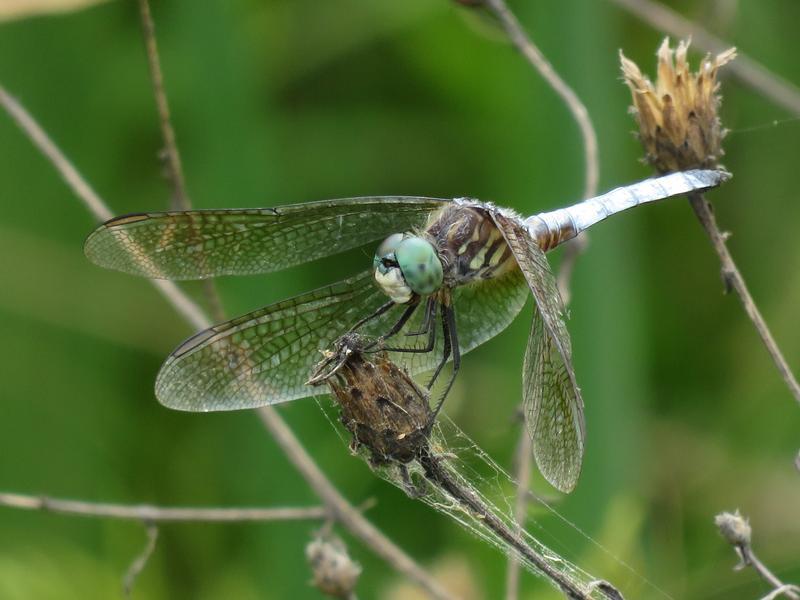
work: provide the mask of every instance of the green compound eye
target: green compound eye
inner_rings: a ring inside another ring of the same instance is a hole
[[[419,237],[408,237],[400,242],[395,249],[395,256],[407,285],[417,294],[431,294],[440,288],[443,280],[443,269],[435,249],[430,243]]]
[[[386,238],[380,245],[376,251],[373,261],[373,269],[381,268],[381,272],[385,272],[385,270],[382,266],[382,259],[387,258],[394,260],[394,253],[399,244],[401,243],[404,237],[402,233],[395,233]]]

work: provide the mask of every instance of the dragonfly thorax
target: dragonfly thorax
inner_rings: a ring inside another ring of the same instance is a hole
[[[410,302],[415,295],[428,295],[434,293],[441,287],[443,279],[443,268],[435,247],[429,242],[421,237],[411,234],[402,234],[398,233],[390,236],[381,244],[376,252],[373,262],[375,280],[381,288],[395,303],[404,304]]]
[[[464,199],[452,203],[437,213],[431,216],[425,230],[426,235],[435,241],[442,261],[446,266],[444,279],[449,288],[495,278],[517,268],[511,250],[490,214],[494,207],[471,200]]]

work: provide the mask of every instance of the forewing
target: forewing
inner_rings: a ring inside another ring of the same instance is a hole
[[[572,363],[570,338],[563,319],[563,307],[555,279],[544,254],[525,228],[516,218],[494,211],[491,215],[505,237],[534,297],[536,308],[524,360],[523,375],[523,391],[527,426],[533,440],[533,450],[538,467],[546,479],[558,489],[568,492],[573,489],[579,476],[583,457],[585,432],[583,400],[576,382]]]
[[[432,198],[391,196],[337,199],[260,209],[205,210],[134,214],[113,219],[98,227],[86,240],[84,250],[89,259],[100,266],[147,277],[178,280],[199,279],[221,275],[255,274],[275,271],[337,253],[383,238],[394,232],[402,232],[424,224],[430,212],[443,206],[448,201]]]
[[[349,279],[282,301],[200,332],[179,346],[166,360],[159,373],[156,383],[156,395],[161,403],[171,408],[189,411],[208,411],[243,409],[283,402],[312,395],[315,391],[304,383],[310,378],[313,366],[322,359],[321,351],[328,348],[360,318],[374,311],[388,299],[374,286],[370,270]]]

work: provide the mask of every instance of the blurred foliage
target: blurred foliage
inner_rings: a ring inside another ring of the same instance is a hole
[[[295,0],[173,1],[153,6],[167,83],[191,196],[197,207],[267,206],[314,199],[371,194],[471,195],[530,213],[576,201],[582,189],[581,141],[565,107],[485,20],[443,1],[376,2]],[[756,598],[766,590],[751,571],[733,573],[734,555],[713,529],[713,514],[738,507],[752,519],[755,549],[782,578],[800,581],[800,477],[792,465],[800,431],[798,411],[734,296],[723,296],[716,257],[685,202],[677,200],[620,216],[596,228],[575,273],[570,323],[578,375],[587,404],[588,452],[582,479],[572,496],[557,501],[558,509],[606,551],[551,516],[534,511],[530,530],[557,551],[637,598],[662,597],[656,586],[675,598]],[[82,240],[95,224],[53,170],[5,116],[0,116],[0,328],[0,489],[130,503],[209,505],[308,505],[317,500],[251,414],[180,415],[161,407],[152,396],[153,380],[162,359],[190,331],[147,283],[92,267],[82,256]],[[117,213],[164,208],[169,196],[157,159],[160,140],[134,2],[112,2],[69,15],[5,22],[0,29],[0,81],[24,102]],[[721,225],[736,234],[729,244],[789,362],[799,369],[800,244],[797,182],[800,124],[785,113],[733,79],[723,82],[722,120],[730,129],[724,162],[736,177],[712,196]],[[598,130],[603,190],[645,177],[617,64],[618,47],[650,72],[661,35],[606,2],[566,0],[562,2],[515,2],[519,17],[558,70],[583,98]],[[184,524],[163,526],[159,545],[133,591],[138,598],[316,598],[302,554],[315,526],[309,522],[251,525]],[[120,597],[122,575],[145,541],[140,525],[0,509],[0,599]],[[370,474],[349,452],[310,399],[280,409],[337,486],[355,502],[378,498],[368,517],[455,590],[472,586],[471,597],[497,598],[503,593],[504,557]],[[507,332],[469,355],[447,408],[450,416],[501,464],[509,465],[518,433],[512,417],[520,395],[520,368],[529,319],[521,317]],[[800,4],[792,0],[681,2],[671,3],[790,80],[800,83]],[[268,276],[220,280],[227,312],[237,314],[323,283],[359,265],[327,262]],[[351,555],[364,566],[359,597],[413,598],[407,582],[347,535]],[[523,596],[530,597],[544,585],[524,575]],[[538,493],[553,494],[539,478]]]

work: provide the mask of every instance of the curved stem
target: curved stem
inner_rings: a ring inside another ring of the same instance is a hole
[[[689,197],[690,204],[700,222],[707,234],[720,260],[723,279],[727,287],[734,290],[740,298],[746,312],[790,392],[800,404],[800,386],[774,338],[750,293],[745,282],[726,245],[726,237],[718,228],[714,214],[709,204],[701,193],[691,193]]]
[[[569,85],[561,78],[538,48],[527,35],[514,15],[503,0],[486,0],[486,4],[499,20],[511,42],[526,59],[540,74],[565,103],[579,127],[583,142],[585,162],[585,176],[584,197],[589,198],[596,194],[599,175],[599,162],[597,136],[586,107]]]

